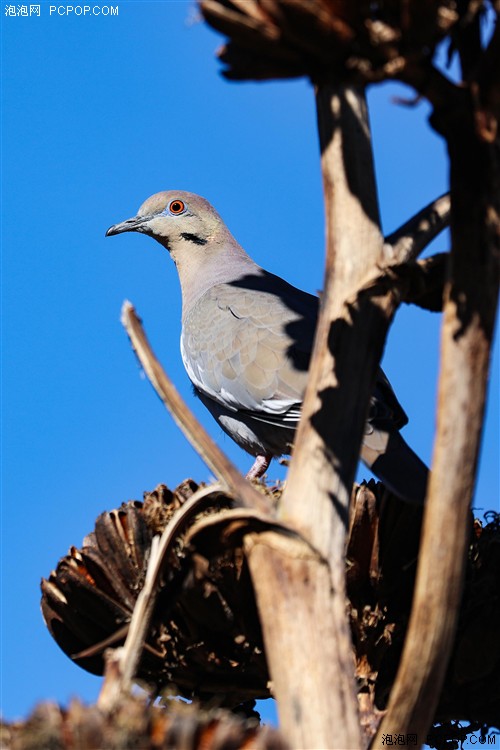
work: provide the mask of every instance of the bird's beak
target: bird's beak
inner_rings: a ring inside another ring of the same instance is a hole
[[[123,222],[113,225],[106,231],[105,235],[106,237],[115,235],[126,232],[133,231],[141,231],[141,226],[145,224],[151,217],[147,216],[136,216]]]

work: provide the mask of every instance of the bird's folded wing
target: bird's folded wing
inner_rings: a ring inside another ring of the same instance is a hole
[[[307,373],[314,334],[315,314],[306,317],[288,306],[284,297],[260,290],[247,290],[223,284],[209,290],[194,306],[184,320],[181,344],[181,352],[188,375],[196,388],[229,410],[249,412],[254,418],[279,424],[285,419],[290,428],[297,424],[300,414],[300,407],[307,380]]]
[[[279,426],[295,428],[300,418],[301,404],[305,390],[318,310],[318,299],[292,287],[282,280],[270,274],[246,277],[235,283],[217,285],[202,296],[184,319],[181,350],[187,372],[196,389],[231,411],[245,412],[255,419]],[[367,423],[367,434],[372,428],[400,429],[408,419],[383,371],[379,368]]]

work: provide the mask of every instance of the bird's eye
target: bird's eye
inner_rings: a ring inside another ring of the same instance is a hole
[[[175,214],[173,215],[182,213],[185,209],[185,205],[183,201],[177,199],[172,201],[169,205],[169,209],[170,213]]]

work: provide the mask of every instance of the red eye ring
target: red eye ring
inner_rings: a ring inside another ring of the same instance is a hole
[[[185,205],[183,201],[179,199],[174,199],[169,205],[169,210],[171,214],[177,215],[181,213],[185,210]]]

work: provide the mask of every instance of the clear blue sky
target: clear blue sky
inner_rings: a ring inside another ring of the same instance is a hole
[[[42,1],[40,17],[2,17],[3,55],[3,234],[2,238],[3,298],[2,384],[3,388],[2,541],[2,708],[8,718],[25,715],[37,700],[52,698],[65,704],[73,694],[94,701],[101,681],[73,665],[50,638],[39,611],[39,583],[71,545],[79,546],[98,514],[163,483],[173,486],[188,476],[207,481],[209,472],[184,440],[140,372],[119,319],[122,301],[130,298],[140,314],[156,352],[193,410],[243,471],[251,460],[225,437],[193,396],[179,354],[180,297],[175,270],[165,250],[139,234],[104,240],[104,232],[111,224],[132,216],[146,197],[162,189],[179,188],[201,193],[215,205],[235,235],[257,262],[312,293],[321,288],[324,240],[322,194],[312,87],[307,81],[234,84],[223,81],[213,53],[222,40],[198,20],[190,0],[118,1],[119,16],[61,16],[49,13],[50,4]],[[447,188],[447,164],[444,144],[427,124],[428,105],[406,108],[392,103],[392,96],[413,94],[399,85],[383,85],[369,92],[381,212],[387,233]],[[404,435],[425,461],[430,461],[434,426],[440,316],[404,307],[398,314],[387,343],[384,367],[411,419]],[[499,509],[498,362],[496,358],[476,502],[478,509]],[[444,234],[431,249],[447,250],[449,238]],[[282,476],[282,469],[274,467],[269,476]]]

